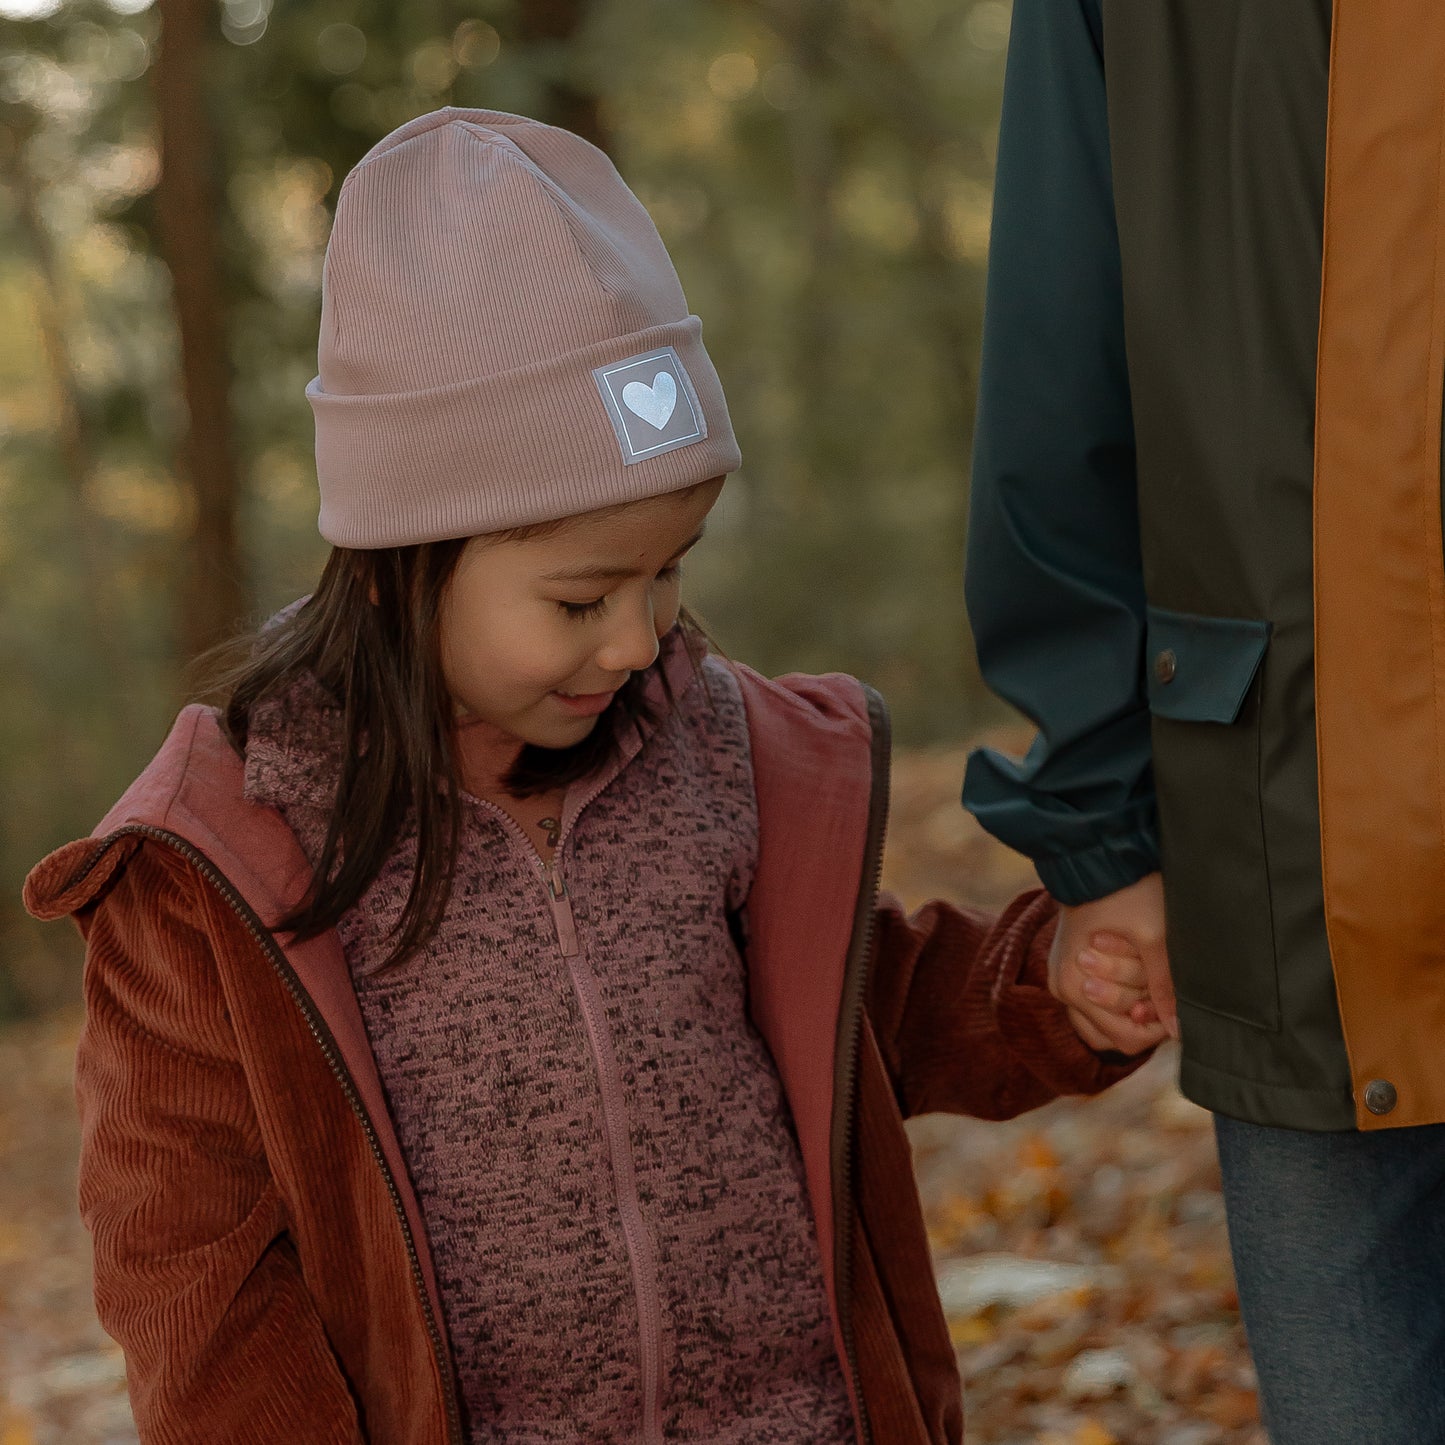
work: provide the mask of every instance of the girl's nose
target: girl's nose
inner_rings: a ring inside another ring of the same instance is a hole
[[[645,671],[655,660],[661,648],[654,624],[653,609],[649,598],[637,606],[626,608],[597,655],[598,664],[607,671],[617,673]]]

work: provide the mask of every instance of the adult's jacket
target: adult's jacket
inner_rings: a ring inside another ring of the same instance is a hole
[[[242,796],[243,765],[207,708],[186,708],[157,757],[90,836],[55,851],[30,873],[25,902],[40,917],[74,916],[87,936],[86,1019],[76,1066],[82,1117],[81,1208],[93,1236],[100,1320],[124,1345],[134,1412],[144,1445],[462,1445],[453,1370],[425,1232],[335,929],[302,944],[268,926],[302,895],[311,876],[303,852],[279,814]],[[859,1445],[958,1445],[963,1416],[955,1358],[935,1288],[902,1117],[935,1109],[1008,1117],[1063,1093],[1098,1090],[1133,1067],[1085,1049],[1044,984],[1056,909],[1041,889],[1017,899],[1000,919],[936,904],[909,918],[877,889],[887,798],[887,734],[882,704],[850,678],[767,680],[738,668],[748,719],[762,847],[746,907],[749,1010],[775,1061],[799,1140],[837,1346],[854,1404]]]
[[[1442,359],[1445,355],[1445,6],[1432,0],[1297,0],[1016,0],[1000,140],[966,589],[984,676],[1041,729],[1022,762],[982,750],[970,759],[964,802],[992,832],[1033,857],[1048,889],[1069,904],[1102,897],[1162,864],[1183,1036],[1182,1088],[1199,1103],[1246,1120],[1311,1129],[1375,1128],[1445,1120],[1445,577],[1441,530]]]

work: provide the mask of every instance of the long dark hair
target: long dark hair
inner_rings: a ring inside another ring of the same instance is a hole
[[[303,940],[322,933],[358,902],[382,867],[411,809],[417,832],[416,861],[407,902],[394,930],[395,944],[379,967],[390,967],[426,944],[440,925],[456,870],[461,834],[461,785],[452,737],[453,708],[442,670],[439,622],[443,599],[468,539],[364,551],[334,548],[312,596],[279,619],[201,659],[202,695],[219,706],[223,729],[238,752],[245,752],[253,708],[310,673],[343,712],[344,748],[328,830],[307,896],[274,926]],[[615,752],[625,728],[655,723],[642,672],[631,675],[587,738],[569,748],[556,750],[525,745],[504,785],[519,798],[573,782],[601,768]],[[684,611],[679,617],[689,654],[698,662],[706,645],[701,628]],[[534,536],[552,523],[508,533],[512,537]]]

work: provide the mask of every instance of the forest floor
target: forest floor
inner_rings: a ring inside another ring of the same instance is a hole
[[[1063,1100],[1006,1125],[934,1116],[909,1124],[938,1278],[964,1381],[969,1445],[1266,1445],[1234,1293],[1209,1115],[1178,1096],[1172,1047],[1097,1101]],[[80,1016],[72,1009],[0,1031],[0,1445],[132,1445],[136,1438],[126,1401],[123,1361],[94,1316],[87,1239],[74,1208],[78,1131],[71,1087],[71,1064]],[[1027,863],[990,841],[957,804],[964,752],[956,748],[906,753],[897,758],[885,884],[911,904],[936,895],[994,907],[1034,880]]]

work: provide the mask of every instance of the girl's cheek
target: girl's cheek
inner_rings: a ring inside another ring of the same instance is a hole
[[[590,655],[589,628],[557,610],[556,618],[546,617],[540,625],[525,631],[520,628],[510,641],[511,673],[524,684],[548,690],[577,671]]]

